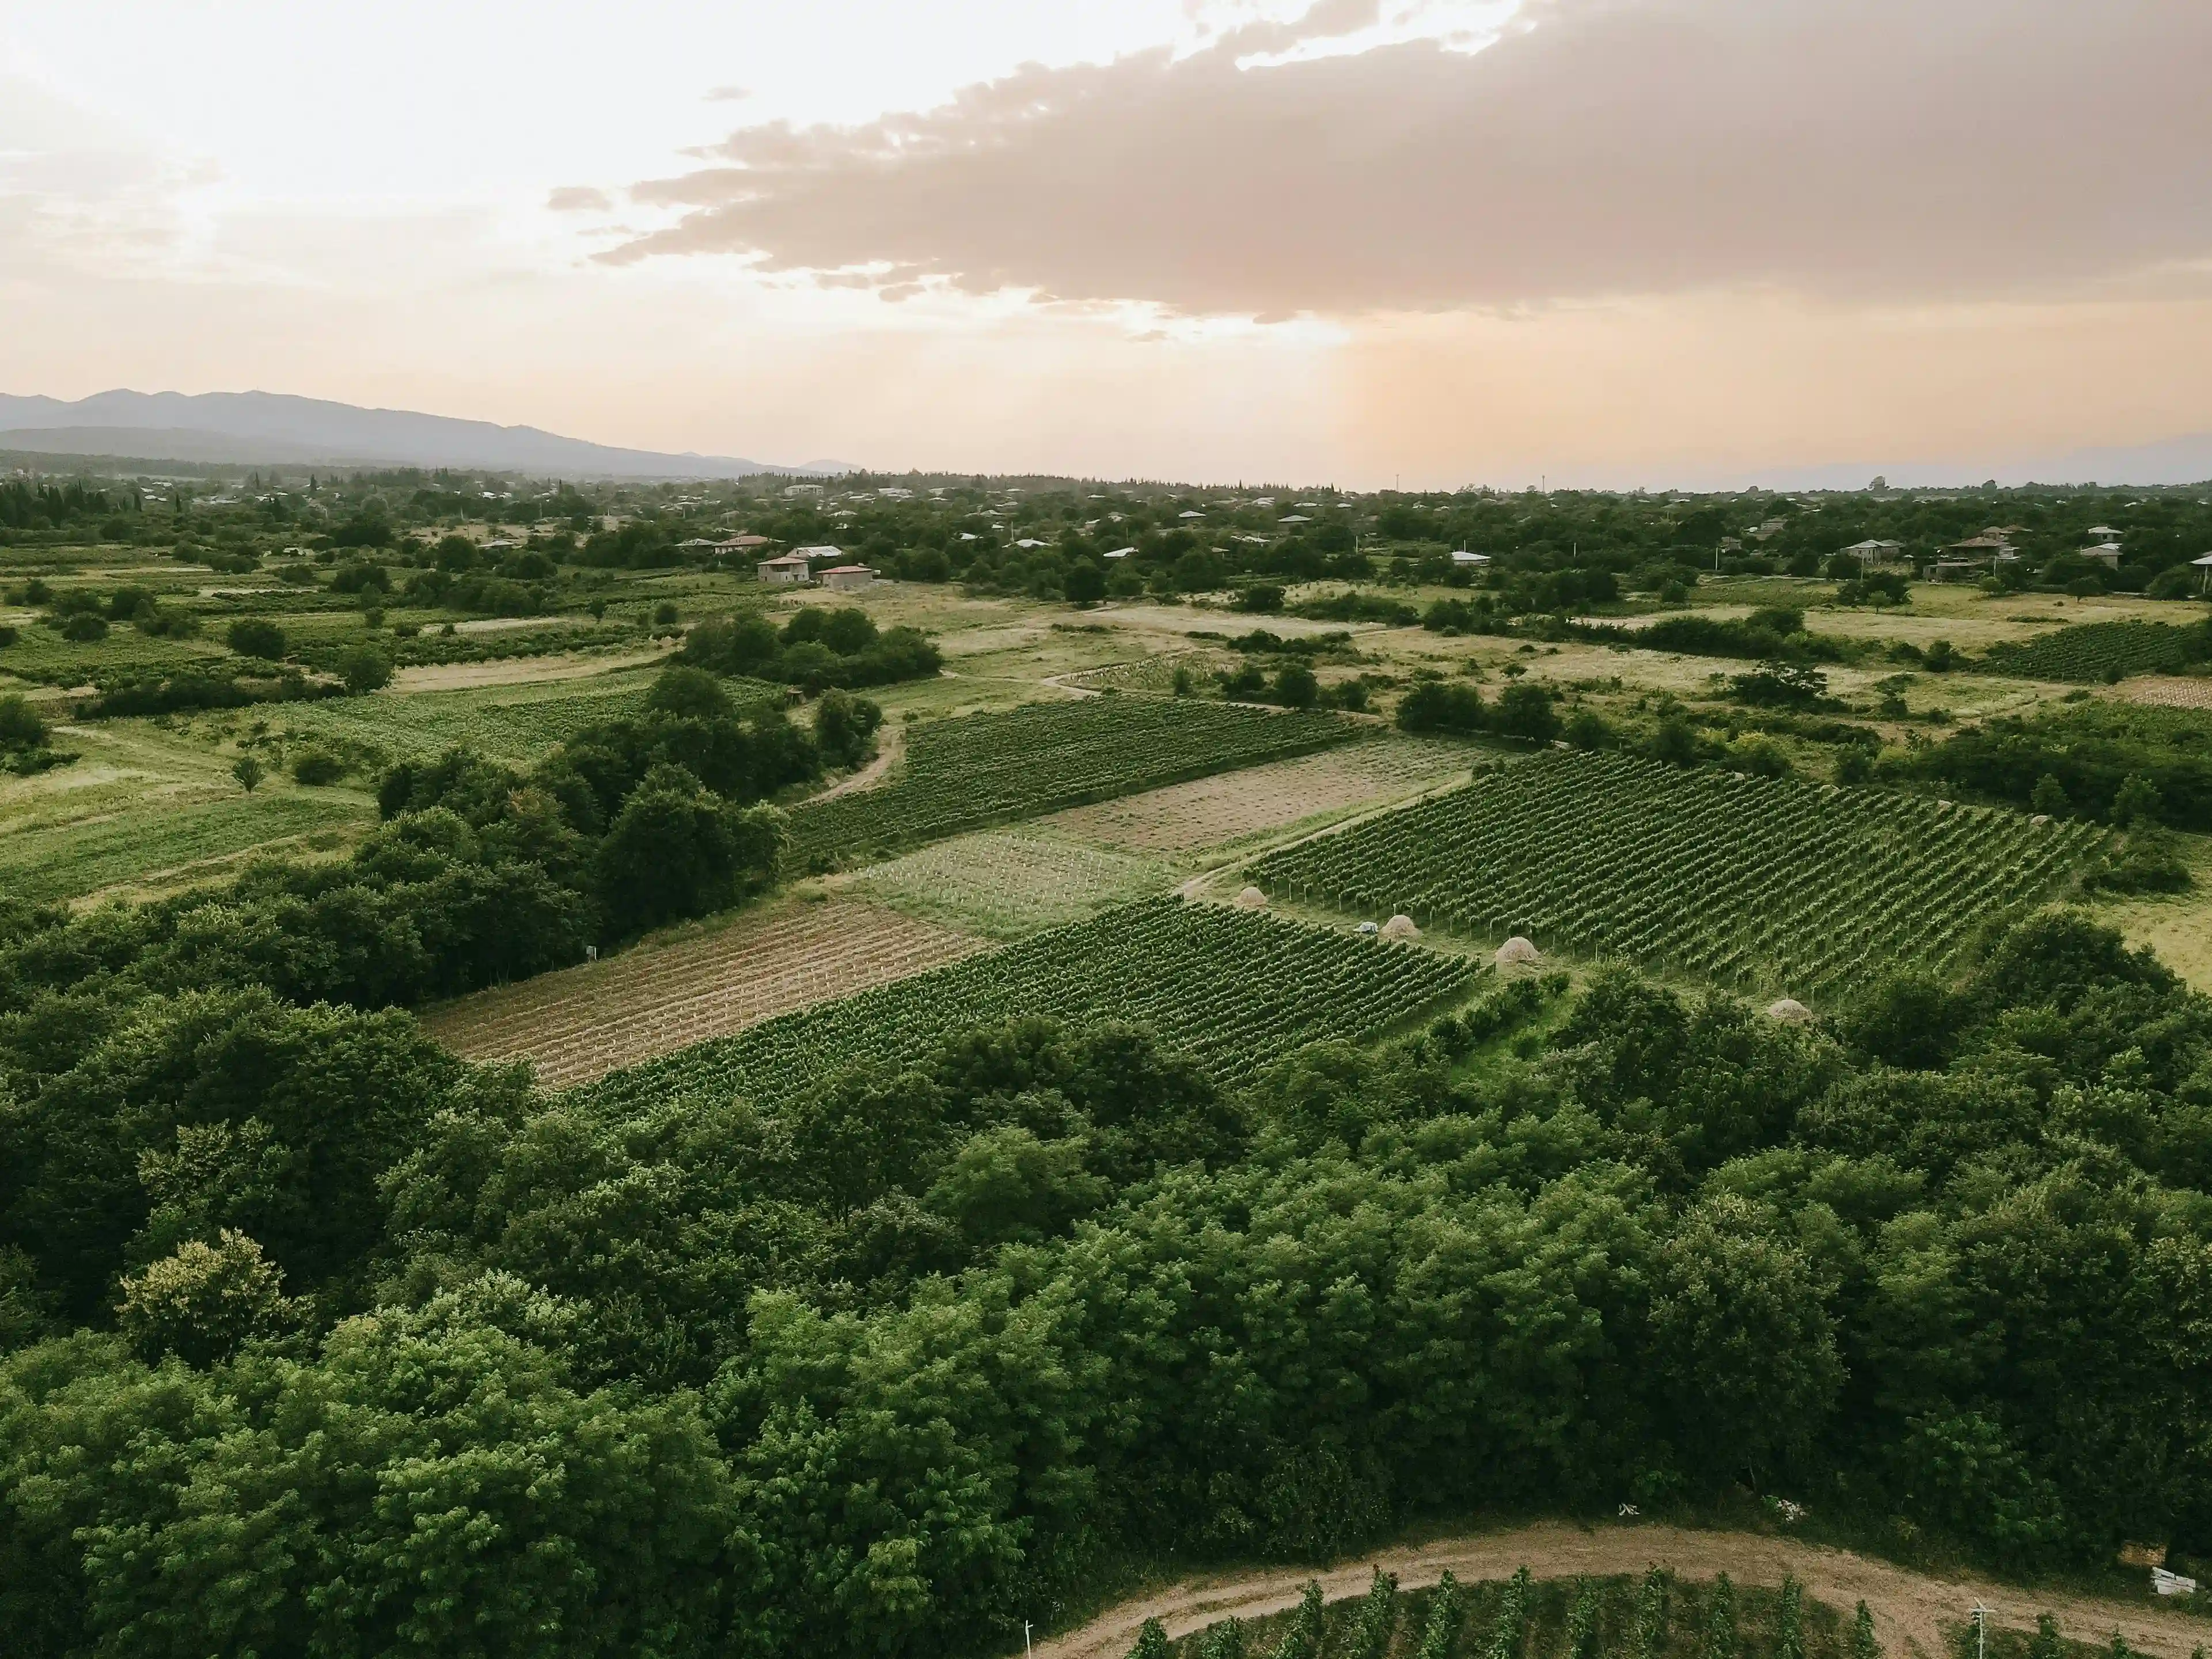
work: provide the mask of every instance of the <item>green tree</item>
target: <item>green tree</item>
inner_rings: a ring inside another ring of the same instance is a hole
[[[258,618],[241,618],[230,623],[227,635],[227,641],[232,651],[240,655],[275,662],[281,660],[286,653],[287,640],[283,630],[274,623]]]
[[[1843,1383],[1842,1370],[1831,1321],[1808,1261],[1766,1212],[1734,1194],[1722,1194],[1693,1207],[1659,1254],[1652,1310],[1652,1364],[1669,1406],[1673,1436],[1706,1481],[1717,1486],[1742,1470],[1758,1471],[1815,1437]]]
[[[1106,594],[1106,574],[1097,562],[1087,557],[1073,560],[1063,578],[1062,591],[1067,600],[1079,606],[1090,606],[1103,599]]]
[[[786,838],[783,815],[774,807],[738,808],[705,790],[691,773],[664,763],[654,766],[629,794],[599,847],[597,860],[599,887],[616,927],[627,933],[726,907],[772,878]]]
[[[346,649],[337,659],[337,672],[349,692],[359,695],[378,690],[391,682],[393,668],[391,658],[374,644],[364,641]]]
[[[283,1292],[282,1272],[265,1258],[258,1243],[239,1231],[225,1229],[212,1245],[198,1238],[181,1243],[173,1254],[124,1279],[116,1312],[119,1328],[149,1362],[171,1354],[202,1368],[225,1358],[247,1337],[272,1333],[287,1322],[290,1307]]]
[[[2156,824],[2162,817],[2163,805],[2158,790],[2149,779],[2139,774],[2131,774],[2125,779],[2117,794],[2112,811],[2112,822],[2124,828],[2136,828]]]
[[[1544,687],[1523,682],[1508,685],[1500,694],[1496,713],[1495,726],[1499,734],[1533,743],[1548,743],[1559,735],[1560,722],[1553,707],[1552,694]]]
[[[1156,1618],[1147,1618],[1142,1623],[1136,1640],[1129,1652],[1128,1659],[1170,1659],[1172,1649],[1163,1626]]]
[[[1278,672],[1272,691],[1273,701],[1294,708],[1309,708],[1314,706],[1319,694],[1318,682],[1311,669],[1301,664],[1288,664]]]
[[[265,775],[263,765],[256,757],[250,753],[244,753],[238,757],[231,768],[232,776],[248,794],[254,791]]]
[[[2067,793],[2061,781],[2054,774],[2044,773],[2037,781],[2030,797],[2030,805],[2034,812],[2053,816],[2063,816],[2069,811],[2070,805]]]

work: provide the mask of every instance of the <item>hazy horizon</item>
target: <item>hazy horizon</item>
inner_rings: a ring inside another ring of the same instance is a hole
[[[584,4],[390,7],[372,33],[264,0],[224,0],[185,15],[139,0],[87,0],[69,9],[9,4],[0,68],[0,285],[12,320],[0,392],[72,400],[106,391],[270,392],[540,429],[599,445],[787,463],[832,455],[874,470],[1332,481],[1351,487],[1783,483],[2020,481],[2038,468],[2212,432],[2212,208],[2197,183],[2212,157],[2212,112],[2190,82],[2212,53],[2212,12],[2142,3],[1754,4],[1753,0],[1130,1],[1112,6],[837,1],[802,9],[645,0],[615,25]]]

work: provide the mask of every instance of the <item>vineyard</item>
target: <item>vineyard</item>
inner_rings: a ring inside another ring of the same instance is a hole
[[[2130,675],[2150,673],[2175,674],[2212,658],[2212,637],[2203,625],[2186,628],[2136,619],[2081,623],[2027,641],[1998,643],[1985,652],[1982,665],[1990,672],[2042,680],[2085,684],[2117,680]]]
[[[1332,714],[1310,712],[1272,712],[1217,703],[1101,697],[1062,703],[1035,704],[917,725],[908,732],[904,765],[885,785],[798,808],[792,823],[799,868],[822,868],[919,842],[1327,747],[1357,736],[1358,728]]]
[[[1563,946],[1806,997],[1842,988],[1894,961],[1942,967],[1997,913],[2045,893],[2097,842],[2100,831],[2076,823],[2034,823],[2017,813],[1903,795],[1668,767],[1639,758],[1551,754],[1334,836],[1309,841],[1258,860],[1253,878],[1267,890],[1377,917],[1402,910],[1419,923],[1488,937],[1524,933],[1542,948]]]
[[[325,832],[345,833],[374,821],[374,806],[356,796],[319,793],[269,793],[186,805],[164,804],[136,808],[92,823],[73,823],[0,834],[0,889],[26,899],[48,901],[72,898],[244,852],[267,843]]]
[[[831,902],[750,913],[709,933],[662,945],[649,943],[602,961],[459,1000],[424,1016],[424,1025],[442,1042],[463,1057],[481,1061],[530,1059],[541,1085],[564,1087],[823,1001],[951,962],[981,947],[981,941],[871,905]]]
[[[766,1102],[799,1091],[854,1064],[897,1065],[965,1026],[1043,1015],[1070,1022],[1121,1020],[1149,1026],[1167,1048],[1192,1054],[1224,1083],[1242,1079],[1307,1042],[1370,1038],[1400,1018],[1467,989],[1479,971],[1468,960],[1246,913],[1164,898],[1123,907],[1008,947],[798,1014],[608,1077],[589,1091],[592,1100],[620,1109],[681,1097],[720,1097],[737,1091]]]
[[[1525,1568],[1512,1579],[1461,1584],[1446,1573],[1438,1584],[1401,1590],[1395,1578],[1376,1569],[1364,1595],[1330,1602],[1316,1580],[1295,1609],[1251,1620],[1218,1620],[1168,1643],[1140,1634],[1130,1659],[1877,1659],[1869,1632],[1861,1632],[1852,1614],[1808,1597],[1794,1578],[1778,1587],[1734,1584],[1725,1572],[1702,1583],[1655,1567],[1641,1575],[1532,1580]]]

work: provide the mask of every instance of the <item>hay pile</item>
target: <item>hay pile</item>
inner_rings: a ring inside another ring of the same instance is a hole
[[[1785,997],[1771,1004],[1765,1011],[1769,1018],[1786,1024],[1805,1024],[1812,1023],[1815,1017],[1811,1010],[1796,1000]]]
[[[1495,961],[1500,968],[1534,963],[1541,960],[1541,954],[1528,939],[1516,935],[1508,939],[1495,954]]]
[[[1396,940],[1410,939],[1419,937],[1419,930],[1408,916],[1402,914],[1392,915],[1380,930],[1382,938]]]
[[[1238,893],[1234,902],[1237,907],[1249,909],[1265,908],[1267,903],[1267,896],[1255,886],[1247,885]]]

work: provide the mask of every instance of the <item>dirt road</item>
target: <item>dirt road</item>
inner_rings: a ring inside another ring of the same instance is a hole
[[[2032,1630],[2038,1613],[2052,1613],[2066,1637],[2103,1644],[2117,1627],[2136,1651],[2182,1659],[2212,1636],[2212,1624],[2166,1608],[2013,1589],[1988,1581],[1938,1579],[1838,1549],[1747,1534],[1701,1532],[1653,1524],[1584,1528],[1565,1523],[1544,1523],[1486,1535],[1438,1540],[1416,1547],[1380,1550],[1319,1577],[1331,1601],[1364,1593],[1372,1565],[1396,1574],[1406,1589],[1431,1585],[1447,1568],[1464,1582],[1501,1579],[1525,1564],[1538,1578],[1632,1574],[1656,1563],[1691,1579],[1706,1579],[1724,1570],[1739,1583],[1778,1585],[1786,1572],[1798,1578],[1809,1595],[1848,1613],[1863,1598],[1874,1616],[1878,1637],[1893,1659],[1944,1655],[1943,1629],[1964,1621],[1978,1598],[1991,1610],[1992,1625]],[[1171,1638],[1231,1615],[1249,1619],[1292,1607],[1311,1572],[1285,1571],[1190,1583],[1119,1605],[1077,1631],[1036,1645],[1034,1659],[1125,1659],[1144,1619],[1159,1618]]]
[[[810,804],[873,788],[882,782],[903,752],[903,727],[894,726],[879,730],[878,753],[858,770],[810,799]]]

